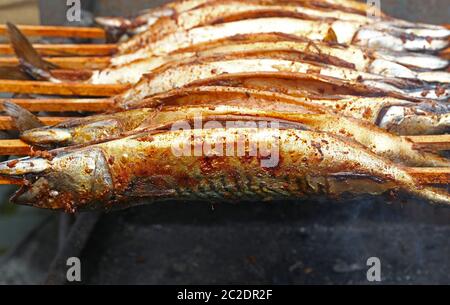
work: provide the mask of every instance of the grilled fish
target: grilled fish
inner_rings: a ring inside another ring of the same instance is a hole
[[[330,134],[289,128],[247,128],[243,127],[184,130],[155,133],[146,133],[91,146],[54,151],[52,160],[37,157],[27,158],[0,164],[0,175],[13,179],[25,179],[26,183],[13,198],[13,202],[43,208],[74,212],[80,210],[122,208],[140,203],[139,199],[145,198],[152,201],[179,200],[199,200],[223,202],[287,199],[299,199],[316,195],[336,196],[345,193],[367,193],[378,194],[399,189],[436,203],[450,204],[450,196],[446,193],[431,187],[421,186],[405,169],[370,152],[360,145]]]
[[[180,106],[202,104],[209,104],[213,101],[217,104],[229,103],[238,100],[245,100],[246,105],[258,105],[260,101],[272,104],[271,110],[297,112],[301,110],[290,108],[290,104],[320,113],[332,112],[339,115],[343,115],[365,121],[383,128],[390,132],[400,135],[427,135],[447,133],[450,129],[449,118],[449,105],[431,101],[419,102],[413,102],[390,97],[335,96],[320,97],[297,91],[290,91],[286,94],[261,90],[268,86],[254,86],[252,80],[246,82],[235,85],[249,87],[203,86],[174,90],[134,104],[127,104],[127,108],[154,107],[161,105],[172,105]],[[319,105],[327,108],[319,107]]]
[[[139,59],[144,59],[153,56],[164,55],[177,50],[187,48],[194,45],[234,36],[249,34],[280,33],[322,41],[330,41],[347,45],[355,44],[376,49],[381,48],[397,51],[415,51],[432,50],[437,51],[445,48],[449,45],[447,39],[439,39],[415,38],[408,41],[389,33],[370,28],[362,28],[356,23],[340,21],[327,22],[284,17],[272,17],[243,20],[196,28],[184,31],[181,30],[146,45],[132,53],[126,54],[120,54],[112,58],[112,65],[123,65]]]
[[[448,88],[444,86],[425,85],[402,79],[393,79],[341,67],[329,66],[297,60],[283,59],[283,56],[258,54],[254,56],[231,56],[233,55],[206,58],[202,58],[201,63],[195,60],[173,64],[168,64],[157,69],[151,74],[147,75],[131,89],[116,98],[124,103],[138,101],[150,96],[189,85],[194,82],[226,74],[269,72],[284,72],[312,74],[348,81],[352,83],[360,83],[383,92],[394,92],[400,96],[414,98],[426,98],[447,100],[449,95]]]
[[[170,62],[182,61],[191,58],[209,57],[214,55],[231,54],[279,53],[283,53],[326,64],[354,69],[358,71],[383,75],[389,77],[397,77],[415,79],[432,82],[450,83],[450,73],[438,71],[428,71],[445,69],[450,63],[446,60],[432,55],[403,53],[399,52],[377,51],[365,50],[355,46],[346,47],[299,39],[288,35],[276,34],[266,34],[264,35],[245,35],[201,45],[194,46],[181,52],[176,52],[163,56],[154,56],[124,65],[112,67],[104,70],[94,72],[89,82],[97,84],[122,83],[137,83],[143,74],[148,73]],[[415,64],[418,71],[411,69]]]
[[[143,108],[106,115],[93,116],[48,127],[33,129],[21,133],[21,139],[32,144],[41,146],[50,145],[65,145],[84,144],[94,141],[107,141],[114,137],[120,137],[130,133],[137,133],[147,130],[166,129],[171,127],[179,121],[198,121],[208,117],[223,118],[230,116],[246,117],[256,120],[261,117],[300,124],[312,130],[323,131],[351,138],[367,147],[374,152],[393,161],[404,163],[411,166],[450,166],[449,161],[433,154],[415,150],[412,143],[365,122],[333,113],[326,108],[319,105],[319,102],[313,103],[300,99],[296,99],[281,95],[266,94],[259,92],[253,92],[248,90],[234,91],[234,98],[216,100],[212,95],[209,100],[196,99],[190,95],[190,104],[185,100],[159,101],[161,106],[157,108]],[[239,92],[250,96],[239,98]],[[201,94],[206,94],[208,90],[204,90]],[[181,102],[183,106],[175,105]]]
[[[151,42],[161,38],[178,30],[189,30],[196,27],[264,16],[295,16],[306,19],[351,21],[361,25],[368,25],[379,30],[394,33],[399,36],[412,36],[436,38],[445,38],[449,36],[450,32],[443,27],[411,23],[387,17],[380,13],[378,18],[367,18],[368,8],[364,10],[362,15],[360,10],[356,10],[345,5],[330,2],[292,1],[267,0],[235,1],[212,1],[181,6],[173,5],[170,10],[165,9],[163,15],[159,10],[156,21],[154,11],[149,13],[149,22],[144,21],[146,17],[140,18],[138,22],[129,22],[129,24],[147,24],[139,28],[141,34],[122,44],[119,48],[122,54],[132,52]],[[122,24],[122,19],[118,19],[117,24]]]
[[[227,55],[241,56],[262,54],[276,58],[282,56],[286,58],[311,61],[389,77],[396,77],[434,82],[450,83],[450,73],[432,70],[443,69],[448,65],[448,61],[435,56],[420,54],[408,54],[396,52],[376,51],[366,50],[352,46],[346,47],[301,39],[289,35],[277,34],[260,34],[258,35],[246,35],[194,46],[188,49],[161,56],[154,56],[123,65],[92,72],[92,76],[86,82],[96,84],[135,83],[139,81],[143,74],[150,73],[164,65],[194,58],[200,61],[204,57]],[[44,79],[55,82],[61,82],[52,73],[51,69],[56,68],[54,64],[49,63],[42,59],[25,36],[13,24],[8,24],[10,39],[16,53],[20,59],[21,65],[33,78]],[[404,65],[413,66],[409,62],[417,62],[418,72]]]
[[[368,18],[362,15],[346,13],[341,11],[331,11],[312,9],[293,3],[269,3],[266,1],[216,1],[215,3],[201,6],[195,9],[184,12],[170,17],[162,18],[145,31],[119,46],[119,51],[124,54],[135,51],[149,43],[153,42],[177,31],[182,30],[189,30],[197,27],[245,19],[255,18],[263,16],[267,17],[272,16],[296,16],[307,19],[325,19],[353,21],[363,24],[368,23]]]
[[[160,26],[160,23],[164,24],[165,19],[174,19],[192,10],[204,8],[211,8],[218,4],[222,5],[230,2],[234,4],[230,11],[236,10],[241,4],[249,3],[262,5],[264,4],[271,5],[290,5],[294,4],[321,10],[325,10],[335,12],[339,11],[362,15],[366,15],[367,10],[356,9],[348,6],[349,2],[344,5],[325,1],[281,1],[277,0],[273,1],[228,1],[206,0],[189,0],[185,1],[176,1],[170,2],[162,6],[144,11],[137,17],[133,19],[128,19],[121,17],[97,17],[96,21],[108,29],[121,33],[125,33],[133,35],[150,30],[156,32],[161,30],[165,32],[164,27]],[[140,42],[136,39],[122,44],[121,48],[124,52],[139,48]],[[204,20],[208,16],[201,18]],[[379,14],[384,17],[383,13]]]

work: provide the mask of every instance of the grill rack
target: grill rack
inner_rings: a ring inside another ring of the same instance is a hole
[[[125,85],[98,85],[78,83],[54,83],[45,81],[23,80],[10,80],[0,79],[0,93],[54,95],[63,96],[63,98],[52,99],[48,98],[32,99],[15,98],[9,99],[0,99],[0,111],[3,111],[3,101],[9,100],[31,111],[68,112],[78,111],[101,112],[113,103],[109,97],[119,94],[131,86]],[[94,44],[86,44],[34,44],[35,49],[48,61],[64,68],[78,69],[86,71],[108,67],[111,56],[117,51],[117,45],[104,43]],[[29,37],[49,37],[95,39],[105,40],[107,35],[103,29],[88,27],[40,26],[19,25],[20,30]],[[450,168],[411,168],[407,170],[423,184],[450,184]],[[411,136],[407,138],[419,146],[434,151],[450,150],[450,134],[442,135],[420,136]],[[29,155],[32,151],[32,147],[18,139],[0,140],[0,156],[16,155],[21,156]],[[19,62],[14,55],[14,51],[10,44],[0,44],[0,67],[13,68],[18,66]],[[0,130],[13,130],[17,128],[8,116],[0,116]],[[71,117],[41,117],[42,122],[47,125],[51,125],[62,122]],[[450,59],[450,48],[442,51],[440,56],[446,59]],[[7,25],[0,25],[0,36],[5,36],[7,32]],[[10,184],[15,182],[0,178],[0,184]],[[450,24],[445,26],[450,29]],[[59,72],[64,73],[64,69]]]

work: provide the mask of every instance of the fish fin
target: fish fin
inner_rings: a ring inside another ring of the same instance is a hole
[[[4,110],[12,119],[20,132],[24,132],[24,131],[36,128],[44,127],[45,126],[39,119],[39,118],[27,110],[14,103],[7,101],[3,103]]]
[[[58,68],[57,66],[44,60],[38,53],[24,34],[13,24],[8,22],[7,25],[8,29],[8,33],[9,39],[17,57],[23,70],[32,77],[36,79],[50,80],[52,78],[50,70]]]

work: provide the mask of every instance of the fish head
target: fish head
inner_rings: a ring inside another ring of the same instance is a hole
[[[27,130],[21,133],[20,138],[24,141],[40,147],[55,147],[73,144],[82,144],[93,141],[98,140],[117,135],[124,131],[121,122],[115,119],[106,119],[104,120],[89,122],[66,127],[67,126],[52,126]]]
[[[71,152],[58,154],[53,159],[39,158],[27,158],[19,160],[15,163],[4,163],[0,164],[0,174],[9,177],[20,177],[24,179],[25,183],[12,199],[13,203],[32,206],[40,208],[56,210],[64,210],[68,212],[73,212],[93,207],[94,209],[96,203],[110,201],[112,194],[112,180],[108,170],[108,164],[101,149],[85,149]]]
[[[44,147],[51,144],[64,144],[68,142],[72,139],[71,131],[65,128],[51,127],[44,127],[42,128],[37,128],[24,131],[21,133],[20,138],[25,142]]]

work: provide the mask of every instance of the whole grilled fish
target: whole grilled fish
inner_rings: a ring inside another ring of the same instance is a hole
[[[250,3],[258,5],[266,4],[269,5],[279,5],[294,4],[312,8],[318,10],[336,12],[338,11],[352,13],[347,15],[352,15],[357,14],[365,16],[367,10],[362,10],[361,6],[358,10],[353,7],[349,7],[349,2],[344,5],[335,3],[331,1],[323,1],[319,2],[303,1],[232,1],[202,0],[189,0],[185,1],[176,1],[170,2],[162,6],[144,11],[137,17],[133,19],[128,19],[121,17],[100,17],[96,18],[97,22],[113,32],[126,33],[133,35],[149,31],[156,32],[167,33],[167,20],[181,19],[177,16],[183,15],[192,10],[205,8],[210,11],[214,6],[230,3],[234,4],[229,11],[234,11],[238,10],[240,5]],[[142,44],[142,38],[135,38],[121,44],[120,48],[121,52],[129,52],[138,49]],[[213,21],[215,20],[207,15],[200,19]]]
[[[406,40],[391,33],[379,31],[370,27],[362,28],[359,24],[346,21],[333,21],[327,22],[284,17],[265,18],[249,19],[196,28],[185,31],[181,30],[168,35],[158,40],[149,43],[132,53],[119,55],[112,58],[112,65],[123,65],[139,59],[166,54],[195,45],[238,35],[272,33],[276,32],[319,41],[330,41],[347,45],[354,44],[375,49],[381,48],[396,51],[419,51],[428,50],[437,51],[445,48],[449,45],[447,39],[431,39],[415,37]]]
[[[404,97],[408,96],[412,98],[426,98],[447,100],[450,94],[447,86],[430,86],[416,83],[405,79],[389,78],[378,75],[361,72],[346,68],[318,64],[306,61],[283,59],[283,55],[271,55],[258,54],[254,56],[249,55],[245,57],[232,55],[204,58],[199,62],[195,60],[173,64],[168,64],[157,69],[153,73],[148,75],[131,89],[120,95],[117,99],[126,103],[141,100],[147,97],[174,89],[186,86],[194,82],[226,74],[269,72],[287,72],[319,75],[356,83],[360,83],[384,92],[394,92]]]
[[[360,145],[331,134],[294,129],[258,128],[214,128],[210,129],[182,130],[159,133],[145,133],[126,138],[81,148],[55,151],[51,160],[43,158],[27,158],[0,164],[0,175],[11,178],[25,179],[26,183],[13,198],[13,202],[48,209],[61,209],[71,212],[86,209],[103,209],[120,208],[141,203],[137,200],[144,198],[156,201],[173,200],[198,200],[221,202],[252,200],[299,199],[316,195],[336,196],[346,193],[365,193],[378,194],[399,189],[435,203],[450,204],[450,195],[431,187],[421,186],[405,169],[370,152]]]
[[[450,83],[450,73],[443,71],[434,71],[448,66],[448,61],[435,56],[420,54],[413,54],[394,52],[365,50],[358,47],[333,45],[328,43],[316,42],[287,35],[271,33],[267,34],[245,35],[194,46],[190,48],[160,56],[153,56],[120,66],[115,66],[101,70],[93,71],[91,76],[88,80],[84,81],[84,72],[82,81],[94,84],[137,83],[144,74],[153,72],[162,66],[195,58],[200,62],[204,57],[219,56],[244,56],[260,54],[266,57],[279,58],[285,58],[293,60],[303,60],[375,74],[392,78],[396,77],[431,82]],[[51,69],[58,68],[53,64],[49,63],[42,58],[23,34],[13,24],[8,24],[10,40],[17,55],[20,59],[21,65],[32,77],[57,82],[62,82],[53,75]],[[409,68],[414,66],[416,62],[416,70]]]
[[[122,44],[119,48],[122,54],[135,51],[149,43],[165,36],[178,30],[187,30],[197,27],[237,20],[268,16],[296,16],[308,19],[336,20],[351,21],[361,25],[370,25],[374,28],[410,37],[413,35],[421,37],[440,38],[445,38],[449,36],[450,32],[442,27],[411,23],[387,17],[380,12],[378,18],[367,18],[368,7],[363,11],[349,7],[349,3],[340,4],[322,1],[322,3],[309,1],[281,1],[277,0],[225,1],[212,1],[181,6],[173,5],[170,10],[165,9],[162,15],[159,10],[156,22],[154,11],[149,14],[149,22],[143,22],[146,18],[139,18],[140,22],[127,22],[131,24],[146,24],[146,26],[141,26],[139,30],[141,34]],[[123,24],[119,18],[116,23]],[[112,20],[103,18],[103,21]]]
[[[129,53],[166,36],[180,30],[189,30],[197,27],[245,19],[255,18],[263,16],[296,16],[305,18],[342,20],[353,21],[363,24],[367,24],[370,20],[365,16],[338,11],[331,11],[308,8],[297,3],[281,3],[273,0],[271,4],[267,1],[216,1],[215,3],[198,7],[170,17],[161,18],[146,30],[128,41],[123,43],[119,47],[120,53]]]
[[[232,104],[234,100],[245,101],[246,105],[258,105],[263,101],[265,109],[269,109],[267,103],[274,105],[269,110],[297,112],[304,113],[299,109],[292,108],[291,104],[308,110],[326,114],[330,111],[336,114],[351,117],[377,125],[390,132],[400,135],[427,135],[448,133],[450,129],[449,114],[450,110],[448,105],[432,101],[418,102],[413,102],[390,97],[337,96],[322,96],[308,95],[308,93],[296,91],[290,91],[286,94],[262,90],[263,87],[273,89],[273,87],[261,86],[252,89],[251,81],[239,85],[249,87],[203,86],[175,90],[132,104],[126,104],[127,108],[132,109],[138,107],[157,107],[161,105],[174,105],[178,106],[215,103],[220,104]],[[317,105],[326,107],[327,109],[322,108]]]
[[[223,54],[255,54],[263,52],[267,54],[281,52],[292,56],[331,65],[354,69],[358,71],[383,75],[389,77],[397,77],[422,80],[424,81],[450,83],[450,74],[444,71],[429,71],[445,69],[450,63],[446,60],[435,56],[423,54],[365,50],[355,46],[346,46],[332,45],[320,42],[305,41],[288,35],[276,34],[265,34],[263,35],[246,35],[195,46],[185,50],[162,56],[154,56],[127,64],[93,72],[90,83],[102,84],[117,83],[135,83],[139,81],[143,74],[150,73],[167,63],[181,61],[195,57],[201,60],[202,57],[219,56]],[[419,71],[409,68],[415,66]]]
[[[31,144],[43,146],[51,144],[60,146],[105,141],[131,133],[160,129],[169,129],[180,121],[192,121],[201,124],[203,120],[213,117],[217,120],[227,120],[230,116],[239,117],[243,120],[259,120],[263,118],[299,124],[312,130],[323,131],[350,138],[360,143],[374,152],[391,160],[413,166],[445,167],[450,165],[449,161],[434,154],[421,151],[415,149],[412,142],[398,136],[393,135],[379,128],[356,119],[330,113],[327,108],[298,99],[291,99],[281,96],[267,95],[267,100],[256,98],[257,94],[253,97],[218,101],[213,98],[211,102],[192,100],[191,105],[177,106],[165,105],[158,109],[150,108],[144,108],[107,115],[95,116],[59,124],[55,126],[33,129],[21,133],[21,139]]]

